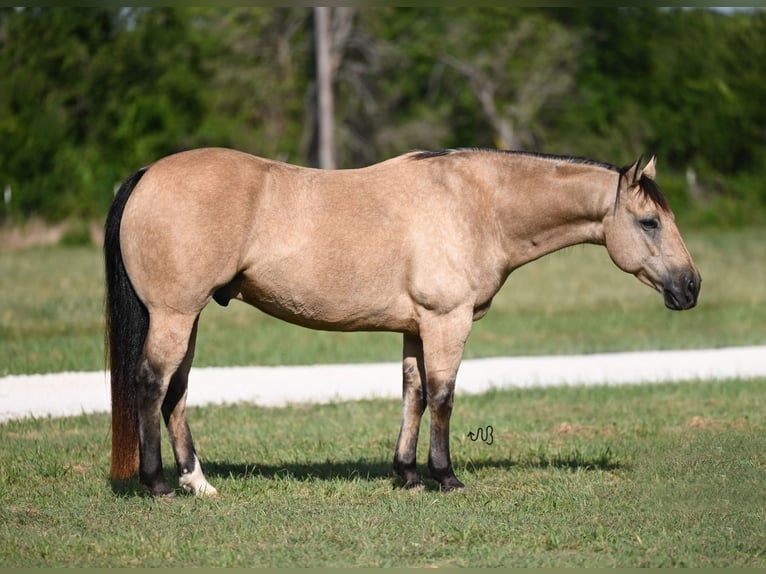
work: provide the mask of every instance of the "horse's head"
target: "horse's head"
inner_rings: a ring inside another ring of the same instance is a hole
[[[701,277],[684,243],[666,199],[655,182],[655,158],[653,157],[640,172],[640,159],[634,164],[621,170],[614,207],[604,220],[604,231],[606,248],[613,261],[623,271],[633,274],[641,281],[663,294],[665,303],[669,309],[678,310],[689,309],[696,305],[701,283]]]

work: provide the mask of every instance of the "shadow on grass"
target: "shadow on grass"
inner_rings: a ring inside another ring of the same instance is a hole
[[[400,488],[404,482],[393,472],[391,460],[361,458],[356,460],[315,462],[315,461],[285,463],[280,465],[252,464],[223,461],[202,461],[203,470],[208,479],[225,479],[246,480],[250,479],[287,480],[302,482],[323,481],[372,481],[389,479],[393,488]],[[605,450],[589,457],[577,450],[564,454],[530,453],[515,460],[486,458],[482,460],[459,461],[455,472],[459,475],[489,469],[507,470],[512,468],[531,469],[557,469],[573,471],[614,471],[624,466],[615,459],[610,450]],[[149,496],[148,490],[135,477],[127,480],[111,480],[111,488],[115,494],[122,497]],[[425,482],[426,490],[439,491],[439,484],[430,479],[426,465],[419,465],[418,470]],[[164,467],[165,476],[173,483],[175,476],[175,467]]]
[[[149,497],[150,495],[149,490],[144,487],[137,476],[129,479],[122,480],[108,479],[112,490],[115,495],[120,498],[131,498],[137,496]]]
[[[351,461],[329,461],[321,462],[289,463],[278,465],[251,464],[213,461],[203,462],[203,469],[207,477],[243,479],[249,479],[254,477],[269,479],[287,479],[299,481],[328,480],[376,480],[392,476],[392,466],[390,461],[362,459]]]
[[[282,479],[301,481],[330,480],[345,480],[350,481],[391,479],[393,486],[399,487],[404,483],[394,474],[391,461],[376,459],[356,459],[358,460],[291,463],[275,465],[250,464],[215,461],[203,462],[203,468],[207,477],[241,479],[262,478],[271,480]],[[563,454],[526,456],[518,460],[498,459],[487,459],[462,463],[458,461],[456,474],[475,472],[484,469],[501,469],[505,470],[513,468],[548,469],[558,469],[574,471],[614,471],[624,466],[607,450],[592,456],[587,456],[578,451]],[[425,480],[427,489],[439,490],[438,484],[428,479],[429,473],[426,465],[418,465],[418,471]]]

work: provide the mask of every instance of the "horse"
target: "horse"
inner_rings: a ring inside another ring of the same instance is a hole
[[[335,331],[386,331],[402,333],[402,421],[392,464],[405,489],[422,489],[425,483],[415,467],[421,415],[430,408],[429,473],[443,492],[464,489],[451,464],[449,436],[457,372],[472,325],[489,311],[492,300],[514,269],[567,246],[585,243],[604,245],[616,266],[661,293],[669,310],[691,309],[697,302],[702,279],[680,234],[666,198],[655,181],[656,159],[623,167],[583,158],[517,151],[469,149],[412,152],[359,169],[323,170],[282,163],[225,148],[202,148],[167,156],[131,175],[116,193],[105,222],[105,339],[111,382],[112,429],[111,478],[116,481],[135,477],[156,497],[176,496],[162,470],[160,431],[163,417],[172,445],[181,489],[200,496],[218,493],[204,476],[187,421],[186,398],[200,312],[213,300],[224,307],[235,298],[279,319],[308,328]]]

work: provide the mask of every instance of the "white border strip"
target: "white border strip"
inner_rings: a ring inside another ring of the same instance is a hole
[[[480,393],[493,388],[644,383],[715,379],[766,377],[766,346],[698,350],[493,358],[465,360],[461,366],[457,384],[457,393]],[[204,368],[193,369],[190,376],[189,405],[199,405],[244,402],[265,406],[283,406],[290,403],[318,403],[379,397],[394,398],[401,396],[401,367],[399,362],[343,365]],[[0,421],[35,416],[69,416],[110,410],[108,373],[102,372],[7,376],[0,379]]]

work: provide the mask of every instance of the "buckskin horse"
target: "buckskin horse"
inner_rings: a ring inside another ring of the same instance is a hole
[[[453,469],[449,446],[449,427],[457,372],[473,322],[487,314],[493,298],[514,269],[564,247],[584,243],[604,245],[616,266],[660,292],[668,309],[679,310],[695,307],[702,280],[680,235],[666,199],[655,182],[655,159],[622,168],[588,159],[524,152],[466,149],[412,152],[362,169],[320,170],[295,166],[231,150],[196,149],[165,157],[129,177],[117,192],[105,223],[106,341],[111,380],[112,422],[111,477],[116,480],[138,476],[154,496],[175,496],[161,469],[160,416],[167,426],[182,487],[200,496],[217,493],[203,475],[186,418],[187,381],[193,359],[199,314],[212,299],[224,306],[232,299],[242,300],[277,318],[309,328],[336,331],[390,331],[403,333],[403,416],[392,465],[407,489],[424,485],[415,467],[420,420],[427,406],[431,410],[428,470],[444,491],[464,488]]]

